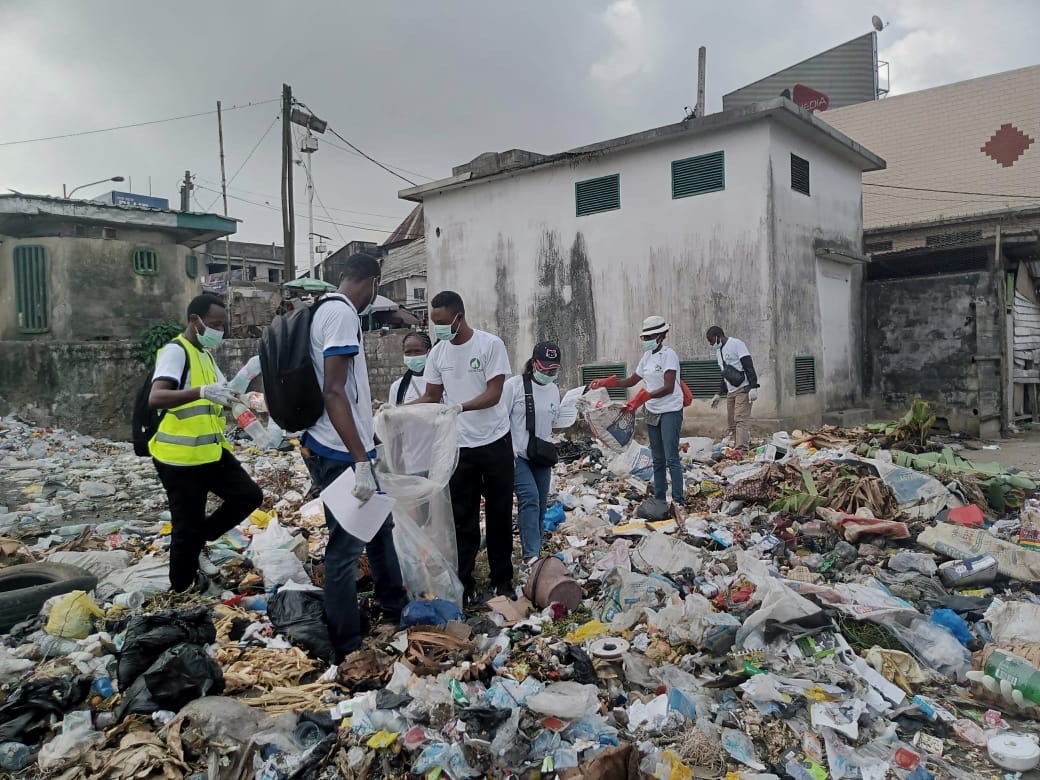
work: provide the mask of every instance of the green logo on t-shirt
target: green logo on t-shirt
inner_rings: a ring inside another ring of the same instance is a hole
[[[475,371],[479,371],[482,365],[481,360],[477,357],[473,357],[470,361],[470,365],[471,369]]]

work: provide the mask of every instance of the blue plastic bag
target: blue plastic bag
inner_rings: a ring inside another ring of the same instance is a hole
[[[943,608],[935,610],[931,614],[931,621],[936,624],[946,628],[960,643],[966,647],[972,641],[973,637],[965,621],[957,613],[952,610]]]
[[[543,531],[547,533],[551,533],[555,531],[559,525],[563,523],[565,519],[565,511],[563,506],[560,502],[556,502],[546,510],[543,522]]]
[[[405,628],[418,625],[426,625],[443,627],[450,621],[465,621],[464,613],[453,603],[443,599],[410,601],[401,612],[400,628]]]

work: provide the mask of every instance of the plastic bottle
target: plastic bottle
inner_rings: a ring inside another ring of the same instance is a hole
[[[266,431],[262,423],[259,422],[254,413],[240,401],[235,400],[232,406],[232,412],[238,426],[247,433],[254,442],[262,448],[266,448],[268,443],[268,439]]]
[[[23,743],[11,741],[0,744],[0,768],[7,771],[16,772],[25,768],[28,764],[31,751],[29,747]]]
[[[246,392],[253,379],[261,373],[260,361],[259,356],[252,356],[231,381],[228,386],[235,392],[240,394]]]
[[[1024,658],[1005,651],[994,650],[986,661],[984,669],[986,678],[981,682],[993,691],[991,680],[996,683],[1002,696],[1009,698],[1018,706],[1040,706],[1040,670]]]

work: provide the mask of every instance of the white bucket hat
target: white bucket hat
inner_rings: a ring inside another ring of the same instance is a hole
[[[656,315],[651,315],[644,319],[642,325],[641,336],[644,337],[658,336],[668,332],[669,326],[663,317]]]

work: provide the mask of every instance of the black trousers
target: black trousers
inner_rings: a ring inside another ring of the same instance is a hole
[[[450,488],[459,560],[459,577],[466,591],[471,592],[476,588],[473,573],[476,556],[480,546],[480,502],[482,495],[485,501],[486,545],[492,586],[511,585],[513,577],[512,554],[512,515],[514,464],[511,436],[507,433],[504,437],[487,445],[471,448],[460,448],[457,467],[450,481]]]
[[[225,450],[218,462],[196,466],[173,466],[153,460],[160,479],[167,493],[172,520],[170,555],[170,578],[173,591],[185,591],[194,584],[198,569],[198,558],[207,541],[214,541],[234,527],[260,506],[263,500],[262,490],[248,475],[234,456]],[[208,493],[213,493],[224,501],[211,515],[205,515]]]

